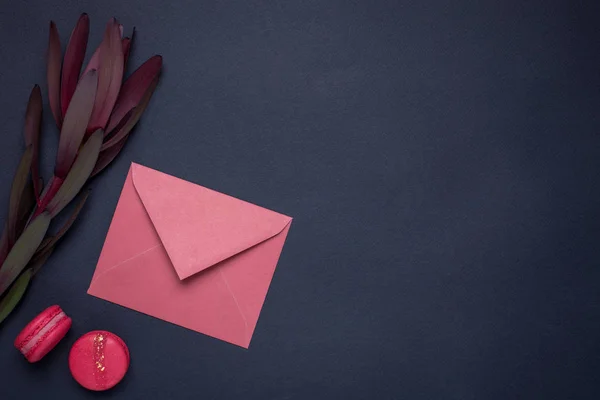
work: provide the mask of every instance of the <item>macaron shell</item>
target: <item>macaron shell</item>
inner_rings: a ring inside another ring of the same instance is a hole
[[[40,360],[58,344],[64,337],[69,330],[72,324],[72,320],[66,315],[53,327],[40,337],[36,339],[36,343],[30,343],[39,332],[59,314],[64,312],[59,306],[53,305],[43,311],[30,322],[26,326],[20,333],[15,340],[14,345],[22,352],[23,348],[28,345],[31,349],[24,355],[30,363],[36,362]]]
[[[59,323],[42,338],[26,355],[29,362],[36,362],[40,360],[50,352],[65,336],[70,329],[72,324],[70,316],[62,319]]]
[[[90,390],[101,391],[109,389],[113,387],[121,381],[128,369],[129,365],[129,352],[124,342],[115,334],[105,331],[93,331],[84,335],[76,341],[71,350],[69,357],[69,366],[72,374],[75,380],[84,387]]]
[[[44,310],[25,326],[15,340],[14,344],[16,348],[21,348],[44,326],[57,314],[61,312],[61,308],[57,305],[53,305]]]

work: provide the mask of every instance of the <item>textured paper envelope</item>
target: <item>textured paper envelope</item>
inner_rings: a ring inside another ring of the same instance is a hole
[[[292,220],[289,217],[137,164],[132,164],[107,235],[88,293],[92,295],[126,307],[243,347],[248,348]]]

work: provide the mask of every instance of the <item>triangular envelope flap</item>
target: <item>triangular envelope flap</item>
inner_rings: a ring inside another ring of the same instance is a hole
[[[260,243],[280,233],[292,221],[289,217],[186,181],[137,164],[132,164],[132,175],[135,188],[163,244],[180,279],[184,279],[213,265]]]

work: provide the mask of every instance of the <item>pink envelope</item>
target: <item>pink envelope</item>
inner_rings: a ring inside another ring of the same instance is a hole
[[[286,216],[134,163],[130,169],[101,253],[88,293],[94,296],[213,337],[248,348],[292,220]]]

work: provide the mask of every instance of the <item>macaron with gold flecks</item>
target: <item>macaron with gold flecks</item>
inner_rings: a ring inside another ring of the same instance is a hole
[[[69,368],[74,379],[82,386],[90,390],[97,391],[102,391],[110,389],[119,383],[125,375],[128,369],[130,361],[129,351],[126,345],[122,339],[113,333],[106,331],[93,331],[87,333],[77,340],[72,347],[69,357]]]

